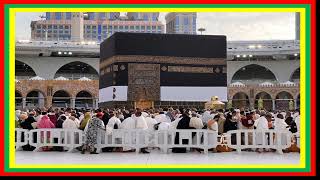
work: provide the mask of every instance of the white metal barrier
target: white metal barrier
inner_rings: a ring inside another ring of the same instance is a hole
[[[268,130],[264,131],[254,130],[233,130],[226,133],[227,137],[228,147],[232,148],[237,150],[238,153],[240,153],[242,149],[251,148],[265,148],[276,149],[278,153],[283,154],[282,150],[290,147],[292,143],[291,139],[292,137],[292,133],[288,131],[282,131]]]
[[[156,147],[160,148],[163,152],[168,152],[168,148],[169,149],[177,147],[184,148],[199,148],[203,149],[205,153],[208,153],[208,149],[217,147],[217,133],[213,131],[203,130],[159,130],[155,131],[134,129],[117,129],[113,130],[111,134],[108,134],[104,131],[100,130],[98,135],[96,148],[99,153],[102,148],[109,147],[127,147],[135,149],[137,154],[141,148],[150,147]],[[184,145],[183,141],[187,141],[188,143]],[[180,136],[176,139],[176,135]]]
[[[100,130],[98,134],[96,147],[99,153],[103,147],[127,147],[135,149],[137,154],[141,148],[150,147],[158,147],[164,152],[168,153],[168,150],[174,148],[198,148],[203,149],[205,153],[208,153],[208,149],[214,148],[218,145],[222,145],[222,138],[227,146],[236,150],[240,153],[242,149],[251,148],[268,148],[275,149],[280,153],[282,153],[282,149],[285,149],[291,146],[293,134],[288,131],[281,131],[269,130],[265,131],[249,130],[237,130],[229,131],[222,136],[218,136],[217,132],[209,130],[197,129],[171,130],[158,130],[154,131],[134,129],[115,129],[110,133]],[[85,134],[83,131],[76,129],[35,129],[30,131],[17,128],[16,131],[16,149],[28,144],[37,148],[33,151],[37,151],[42,147],[60,147],[67,147],[70,153],[74,149],[83,145],[85,141]]]
[[[73,149],[74,149],[83,145],[83,131],[76,129],[34,129],[29,132],[29,144],[37,148],[33,151],[37,151],[42,147],[54,147],[52,146],[59,147],[67,147],[70,153]]]
[[[23,146],[28,144],[29,142],[29,130],[25,129],[17,128],[15,130],[15,144],[16,150],[18,150]]]

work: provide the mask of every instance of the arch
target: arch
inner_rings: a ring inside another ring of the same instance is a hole
[[[245,81],[246,83],[251,82],[257,82],[273,81],[277,81],[277,79],[274,73],[268,68],[260,65],[254,64],[249,64],[251,65],[247,65],[240,68],[234,73],[231,79],[231,83],[238,81]]]
[[[52,97],[52,106],[55,107],[70,107],[71,100],[71,96],[70,95],[67,91],[63,90],[58,90],[56,91],[55,91]]]
[[[36,90],[32,90],[27,93],[26,98],[26,107],[30,109],[31,108],[40,107],[40,108],[45,106],[45,103],[46,99],[45,95],[42,91],[38,90],[34,89]]]
[[[298,68],[291,74],[290,79],[291,82],[298,82],[299,84],[300,80],[300,67]]]
[[[15,76],[19,78],[17,79],[28,79],[32,77],[37,76],[37,75],[34,70],[31,66],[25,63],[18,60],[15,60]]]
[[[288,93],[290,92],[284,91],[279,92],[276,96],[276,98],[275,105],[277,110],[289,110],[289,106],[291,100],[292,101],[294,100],[292,94]]]
[[[262,92],[257,93],[255,97],[255,108],[258,108],[258,102],[260,98],[263,100],[263,108],[270,111],[273,109],[272,100],[272,96],[268,93],[264,91],[260,91]]]
[[[91,79],[97,79],[99,78],[99,74],[95,68],[88,64],[83,62],[78,61],[75,61],[65,64],[58,69],[55,73],[54,78],[61,76],[71,79],[78,79],[82,77],[87,77]]]
[[[298,94],[296,98],[296,108],[299,109],[300,109],[300,94]]]
[[[22,99],[23,101],[22,93],[17,90],[15,90],[15,103],[16,109],[21,109],[22,107]]]
[[[88,91],[85,90],[79,91],[76,96],[75,101],[75,107],[78,108],[87,108],[85,109],[91,108],[93,107],[94,99],[92,95],[93,94]]]
[[[232,100],[233,107],[238,108],[246,108],[250,107],[249,97],[246,93],[242,92],[237,92],[237,93],[233,95]]]

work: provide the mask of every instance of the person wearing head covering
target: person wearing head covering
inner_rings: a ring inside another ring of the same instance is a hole
[[[177,129],[191,129],[189,125],[190,123],[190,119],[189,114],[186,110],[182,115],[182,119],[179,122],[177,126]],[[173,148],[172,151],[174,153],[184,153],[186,152],[186,148]],[[175,141],[174,143],[177,144],[179,144],[179,132],[176,132]],[[182,144],[188,144],[188,140],[182,140]]]
[[[197,129],[202,129],[204,127],[203,123],[201,119],[196,116],[198,115],[194,112],[193,111],[192,116],[190,120],[189,126],[194,128]]]
[[[167,122],[170,123],[171,121],[172,120],[168,117],[167,119],[167,117],[162,109],[161,108],[159,114],[155,116],[155,120],[159,123],[163,122]]]
[[[152,131],[153,129],[154,131],[154,127],[156,123],[157,125],[157,121],[153,118],[152,119],[151,115],[145,112],[142,113],[142,114],[145,118],[146,124],[147,122],[148,130]]]
[[[38,129],[42,129],[55,128],[55,125],[51,122],[49,117],[48,117],[46,113],[43,113],[43,115],[39,121],[37,123],[37,127]],[[44,132],[41,132],[40,136],[41,138],[41,142],[44,142]],[[50,150],[51,147],[50,147],[47,146],[42,148],[43,151],[47,151]],[[50,132],[47,132],[47,141],[50,141],[50,134],[51,136]]]
[[[294,120],[291,116],[291,113],[289,112],[287,112],[285,118],[286,116],[285,122],[288,123],[286,124],[290,126],[289,129],[290,132],[295,133],[297,132],[297,125]]]
[[[21,112],[21,114],[19,116],[18,121],[16,121],[15,127],[17,128],[21,128],[21,123],[25,121],[28,117],[27,113],[25,112]]]
[[[82,148],[81,154],[82,153],[83,155],[86,151],[86,150],[90,152],[90,154],[97,154],[99,153],[95,151],[97,150],[94,146],[98,143],[97,140],[98,135],[100,135],[99,131],[101,130],[105,130],[105,126],[101,118],[103,117],[103,113],[102,112],[98,112],[94,118],[88,123],[87,130],[85,133],[85,142]]]
[[[242,116],[241,121],[242,125],[242,129],[246,129],[250,130],[254,129],[254,125],[253,114],[252,112],[246,112],[248,113],[244,116]],[[253,134],[252,132],[248,132],[248,142],[251,146],[253,139]],[[245,141],[245,137],[243,136],[241,140],[242,140],[243,144]],[[251,149],[247,149],[245,150],[252,151],[252,149]]]
[[[33,113],[30,113],[28,117],[20,123],[21,128],[31,130],[36,128],[36,122],[33,116]],[[28,143],[27,145],[22,146],[22,149],[25,151],[32,151],[36,148],[32,146],[31,147]],[[21,138],[22,140],[23,142],[24,140],[24,133]],[[36,138],[35,134],[33,134],[33,137]],[[22,118],[23,119],[26,117]]]
[[[144,117],[143,118],[141,109],[137,108],[136,111],[136,113],[132,115],[133,120],[134,118],[135,124],[135,129],[138,129],[147,130],[148,128],[147,124]],[[150,152],[146,151],[146,147],[144,147],[139,150],[143,153],[148,153]],[[142,137],[140,137],[140,142],[143,142],[144,138]]]
[[[80,124],[80,128],[78,129],[84,130],[87,124],[91,119],[91,113],[90,112],[86,112],[83,119],[82,120]]]
[[[57,120],[56,114],[55,114],[53,110],[51,110],[48,114],[48,116],[51,122],[56,126]]]

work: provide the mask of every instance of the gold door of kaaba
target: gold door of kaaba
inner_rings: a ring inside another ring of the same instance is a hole
[[[128,100],[130,101],[134,101],[135,103],[136,108],[138,107],[143,109],[153,107],[153,102],[155,101],[159,101],[160,99],[160,65],[158,64],[151,64],[133,63],[129,63],[128,66]]]

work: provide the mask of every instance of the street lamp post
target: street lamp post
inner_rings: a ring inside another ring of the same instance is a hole
[[[203,28],[199,28],[198,31],[200,31],[200,32],[202,36],[202,32],[203,32],[207,29]]]

